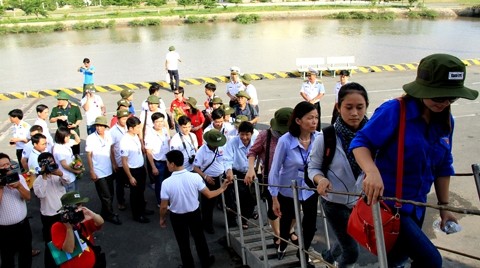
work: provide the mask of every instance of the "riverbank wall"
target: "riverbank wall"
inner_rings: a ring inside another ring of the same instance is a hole
[[[59,91],[63,91],[72,96],[82,93],[83,89],[82,87],[64,87],[66,88],[51,89],[47,89],[36,91],[25,91],[4,93],[0,93],[0,101],[5,101],[17,99],[39,98],[52,97],[56,96]],[[166,81],[162,80],[160,81],[138,82],[118,84],[96,85],[95,87],[97,92],[119,92],[125,89],[131,89],[136,90],[147,89],[153,84],[157,84],[161,87],[168,90],[170,89],[170,85]],[[354,75],[360,73],[371,73],[384,72],[403,71],[416,70],[418,63],[403,63],[399,64],[374,65],[368,66],[360,66],[350,72]],[[299,78],[304,75],[300,72],[295,70],[293,71],[281,71],[269,73],[263,73],[249,74],[253,80],[275,79],[286,78]],[[182,79],[179,84],[184,87],[191,85],[200,85],[208,83],[224,83],[229,81],[229,76],[214,76],[212,77],[203,77]],[[466,59],[462,60],[466,66],[480,66],[480,58],[474,59]],[[334,73],[327,71],[323,71],[322,76],[330,76]]]

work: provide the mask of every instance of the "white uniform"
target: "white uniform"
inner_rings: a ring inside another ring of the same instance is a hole
[[[198,148],[198,142],[195,134],[191,133],[189,133],[189,137],[184,137],[186,136],[179,134],[181,133],[178,133],[174,135],[170,141],[170,150],[178,150],[182,152],[184,157],[184,161],[183,165],[186,170],[191,171],[193,170],[193,165],[188,162],[188,158],[193,155],[196,155],[196,148]]]
[[[127,127],[123,128],[117,124],[115,124],[109,131],[112,138],[112,143],[114,147],[114,155],[116,163],[118,167],[123,167],[120,151],[120,142],[123,137],[127,132]]]
[[[102,115],[102,109],[100,109],[104,106],[103,101],[99,95],[94,94],[89,106],[89,110],[85,112],[86,120],[86,125],[89,126],[94,124],[97,117]],[[79,106],[83,107],[87,103],[87,99],[86,95],[81,101],[81,105]]]
[[[13,124],[11,128],[12,136],[14,138],[18,138],[25,139],[29,138],[29,133],[31,126],[27,123],[23,121],[20,121],[18,125],[17,124]],[[17,150],[19,149],[23,149],[26,143],[18,141],[15,145]]]
[[[128,134],[124,135],[120,142],[120,155],[123,157],[127,157],[128,163],[129,168],[141,168],[144,164],[144,158],[142,153],[140,140],[137,134],[133,136],[127,133]]]
[[[205,142],[205,144],[201,146],[197,152],[194,162],[194,166],[198,167],[207,175],[211,177],[218,177],[224,173],[223,158],[223,147],[219,147],[215,152],[210,149]],[[209,165],[210,165],[205,171],[203,170]]]
[[[259,102],[256,88],[251,84],[249,84],[245,89],[245,91],[250,97],[249,103],[252,105],[258,105]]]
[[[226,93],[229,93],[234,96],[240,91],[246,90],[244,84],[240,81],[239,81],[236,83],[235,83],[232,81],[231,81],[227,83],[226,88]]]
[[[325,89],[323,84],[320,81],[316,80],[315,81],[313,84],[311,83],[307,80],[302,85],[300,92],[306,93],[305,94],[309,97],[307,98],[312,99],[319,95],[321,93],[325,93]],[[321,100],[316,100],[315,103],[319,102]]]
[[[64,178],[68,183],[69,184],[73,183],[76,179],[76,175],[72,172],[68,171],[61,165],[61,161],[65,160],[66,164],[69,165],[74,161],[74,156],[71,148],[72,144],[71,143],[61,144],[55,143],[54,147],[53,148],[53,153],[55,161],[59,166],[59,169],[63,172],[63,176]]]
[[[169,150],[169,140],[170,140],[167,127],[162,129],[162,134],[158,133],[157,131],[152,128],[146,128],[146,134],[144,139],[145,143],[145,149],[151,150],[152,152],[153,159],[157,161],[166,161],[166,154]]]
[[[92,162],[94,171],[98,178],[104,178],[111,175],[113,172],[112,164],[110,156],[111,156],[111,152],[112,138],[109,131],[105,131],[103,139],[97,132],[95,132],[89,135],[86,140],[86,144],[85,151],[92,153]]]

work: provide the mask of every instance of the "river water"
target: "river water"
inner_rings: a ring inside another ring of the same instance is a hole
[[[152,27],[131,28],[127,27],[111,29],[54,33],[6,35],[0,38],[0,92],[48,89],[81,86],[83,76],[75,70],[80,66],[84,57],[89,57],[96,68],[95,83],[100,85],[130,82],[159,81],[164,79],[164,58],[169,46],[174,45],[181,56],[182,62],[179,68],[181,78],[226,75],[230,66],[239,66],[242,72],[250,73],[280,71],[290,71],[295,69],[295,57],[355,56],[357,66],[383,64],[418,62],[422,57],[434,53],[449,53],[464,59],[479,58],[480,26],[480,19],[416,20],[372,21],[310,19],[306,20],[264,21],[256,24],[244,25],[233,23],[220,23],[189,25],[184,24]]]

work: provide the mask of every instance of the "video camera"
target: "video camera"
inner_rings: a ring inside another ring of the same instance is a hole
[[[45,174],[49,174],[58,169],[59,168],[58,164],[54,163],[53,163],[48,159],[42,159],[39,163],[40,170],[39,173],[40,175]]]
[[[77,207],[74,205],[65,205],[61,214],[61,221],[65,223],[75,224],[79,223],[84,220],[85,217],[84,216],[83,211],[76,211]]]
[[[9,168],[5,169],[0,169],[0,186],[5,186],[9,184],[14,183],[19,181],[19,176],[18,172],[12,172],[10,173],[8,172],[14,169],[11,165]]]

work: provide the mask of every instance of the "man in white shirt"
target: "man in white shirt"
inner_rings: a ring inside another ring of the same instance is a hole
[[[212,122],[209,126],[204,129],[204,133],[206,133],[211,130],[215,129],[219,131],[228,138],[229,138],[229,133],[233,131],[235,128],[233,125],[228,122],[225,122],[224,118],[225,114],[224,110],[222,109],[214,109],[212,113]],[[203,141],[203,144],[205,144],[205,141]]]
[[[103,101],[100,96],[93,93],[95,92],[94,88],[86,89],[86,95],[82,98],[81,102],[81,106],[85,111],[87,130],[87,134],[89,135],[95,132],[96,130],[94,123],[96,118],[106,114],[106,109]]]
[[[110,134],[112,138],[111,154],[115,161],[113,161],[113,170],[115,174],[116,186],[118,209],[122,211],[126,209],[125,197],[125,192],[124,187],[129,184],[123,167],[122,160],[120,152],[120,142],[123,137],[128,131],[126,124],[127,119],[131,116],[127,108],[124,110],[117,110],[117,121],[115,125],[110,129]]]
[[[224,173],[223,159],[224,151],[223,147],[227,141],[226,136],[216,129],[212,129],[204,133],[203,137],[206,142],[198,149],[194,162],[194,171],[200,175],[204,180],[208,188],[213,191],[219,188],[221,179],[223,177]],[[215,204],[215,200],[202,197],[202,221],[205,231],[210,234],[215,233],[212,220],[213,218],[213,211]]]
[[[169,51],[166,55],[165,66],[165,68],[169,75],[170,79],[170,85],[172,92],[176,89],[178,89],[180,80],[179,79],[178,67],[178,63],[181,62],[180,55],[176,51],[174,46],[169,46]],[[173,82],[175,79],[175,83]]]
[[[95,183],[95,187],[102,206],[101,211],[101,215],[105,220],[117,225],[121,224],[118,215],[114,212],[113,207],[114,187],[113,166],[112,161],[115,161],[111,155],[112,138],[107,130],[109,126],[106,117],[100,116],[95,119],[94,125],[96,129],[96,131],[87,137],[85,150],[87,153],[87,160],[90,172],[90,179]]]
[[[195,158],[196,152],[198,148],[198,142],[195,134],[191,133],[191,119],[186,116],[181,116],[178,120],[179,127],[180,131],[174,135],[170,141],[170,150],[177,150],[183,153],[184,159],[183,168],[189,171],[193,171],[193,162]]]
[[[44,152],[47,152],[47,142],[46,138],[43,134],[39,133],[37,133],[31,137],[31,140],[33,147],[28,158],[27,166],[28,166],[27,170],[30,172],[33,172],[36,177],[40,173],[40,169],[38,159],[39,155]]]
[[[190,233],[195,242],[196,249],[201,263],[201,267],[209,267],[213,264],[215,260],[214,256],[210,254],[207,242],[202,230],[202,226],[198,223],[202,221],[199,205],[199,192],[202,193],[202,197],[209,199],[216,197],[226,190],[231,181],[224,181],[220,187],[214,191],[209,190],[202,179],[198,174],[192,173],[184,169],[182,165],[184,161],[182,152],[176,150],[172,150],[166,154],[168,170],[173,174],[163,182],[161,193],[160,220],[160,224],[162,228],[166,228],[166,214],[169,206],[171,222],[179,248],[180,254],[182,261],[183,267],[194,267],[194,262],[190,247]]]
[[[226,93],[230,99],[229,104],[230,107],[233,107],[238,103],[237,100],[236,94],[240,91],[246,90],[244,84],[240,81],[239,76],[239,70],[235,69],[232,67],[230,75],[230,81],[227,83],[226,88]]]
[[[49,116],[49,107],[43,104],[40,104],[36,106],[37,119],[33,125],[38,125],[42,127],[42,134],[44,134],[47,138],[47,140],[50,146],[53,146],[53,139],[52,137],[49,129],[47,120]]]
[[[257,91],[254,85],[251,84],[251,80],[252,80],[251,76],[247,74],[245,74],[240,77],[240,78],[242,82],[245,87],[245,91],[248,95],[250,98],[248,101],[249,104],[253,106],[257,113],[258,114],[259,113],[259,109],[258,105],[259,101],[258,98]]]
[[[12,109],[8,114],[12,125],[11,129],[12,133],[12,137],[9,141],[10,145],[15,145],[16,149],[16,154],[19,165],[21,163],[21,159],[24,146],[28,142],[30,125],[23,120],[23,111],[19,109]]]
[[[151,221],[145,215],[152,215],[153,211],[145,209],[146,202],[145,201],[144,194],[146,178],[146,171],[144,167],[144,159],[141,142],[139,135],[142,132],[140,120],[136,117],[129,117],[126,123],[128,130],[120,142],[120,153],[122,160],[123,169],[130,184],[130,200],[133,217],[134,220],[141,223],[147,223]]]
[[[20,267],[31,267],[32,263],[32,235],[29,220],[27,217],[27,210],[26,201],[30,201],[31,195],[25,180],[22,176],[16,173],[12,173],[12,167],[9,156],[0,152],[0,173],[12,176],[18,176],[18,180],[9,184],[0,186],[0,252],[2,267],[15,267],[15,263]],[[18,256],[18,261],[15,262],[15,256]]]
[[[317,110],[318,114],[318,120],[317,131],[320,131],[321,127],[321,112],[320,99],[325,95],[325,89],[323,84],[317,79],[318,71],[311,69],[306,74],[308,79],[303,83],[300,90],[300,94],[304,100],[313,104]]]

